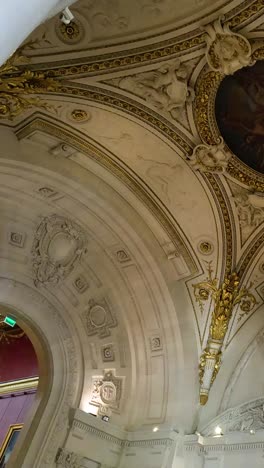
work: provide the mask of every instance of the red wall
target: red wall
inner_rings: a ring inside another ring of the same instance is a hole
[[[0,383],[9,381],[38,376],[38,365],[36,355],[33,347],[30,341],[27,336],[23,336],[22,338],[12,339],[9,344],[4,341],[0,341]]]
[[[25,420],[27,412],[32,404],[35,397],[35,392],[30,394],[3,398],[0,399],[0,448],[6,436],[9,429],[10,425],[15,424],[23,424]]]

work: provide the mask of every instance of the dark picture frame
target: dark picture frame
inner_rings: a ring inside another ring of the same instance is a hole
[[[18,438],[20,432],[23,426],[22,424],[12,424],[14,425],[10,425],[10,426],[4,441],[0,450],[0,468],[5,468],[5,466],[13,450]]]

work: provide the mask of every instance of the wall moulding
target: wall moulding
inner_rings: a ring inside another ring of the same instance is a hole
[[[111,53],[104,53],[104,48],[99,56],[79,58],[76,60],[70,59],[60,62],[60,68],[57,62],[52,62],[34,65],[31,69],[44,71],[50,77],[67,77],[79,75],[87,76],[91,76],[110,73],[116,71],[138,67],[138,66],[165,60],[183,55],[185,53],[194,51],[205,46],[206,36],[202,30],[198,27],[196,22],[193,29],[187,34],[181,35],[179,30],[170,32],[175,34],[171,39],[157,41],[163,36],[156,36],[156,42],[143,46],[139,47],[137,45],[138,40],[134,42],[136,48],[123,50]],[[264,8],[262,0],[256,0],[250,3],[245,0],[237,7],[233,8],[225,13],[227,24],[231,27],[236,29],[241,27],[252,19],[253,20],[260,15]],[[203,25],[207,19],[203,18]],[[226,2],[226,8],[230,2]]]
[[[131,173],[122,166],[110,155],[84,138],[76,135],[70,130],[48,121],[43,118],[37,117],[22,127],[20,126],[16,133],[19,140],[27,137],[36,131],[40,131],[53,136],[70,144],[73,144],[82,153],[93,160],[120,180],[128,189],[133,191],[133,193],[147,209],[151,214],[155,220],[162,228],[174,246],[179,255],[182,256],[188,267],[190,275],[196,273],[198,269],[195,254],[187,239],[183,239],[183,233],[170,213],[166,212],[159,202],[158,203],[139,181],[135,177],[135,175]],[[74,89],[70,88],[71,92]]]

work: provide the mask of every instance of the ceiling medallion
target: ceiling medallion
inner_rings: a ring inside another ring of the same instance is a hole
[[[202,254],[206,255],[210,255],[213,251],[213,245],[208,241],[201,241],[198,245],[198,249]]]
[[[75,18],[73,22],[72,20],[69,24],[65,24],[59,20],[56,26],[56,33],[59,39],[63,42],[67,44],[76,44],[80,42],[84,36],[84,30],[80,22],[76,19]]]
[[[259,48],[252,52],[250,60],[253,65],[249,67],[238,66],[236,54],[230,56],[234,62],[230,69],[231,73],[227,75],[227,69],[210,66],[214,70],[209,71],[205,68],[198,79],[196,87],[196,96],[194,106],[195,119],[198,131],[203,144],[213,147],[220,144],[222,137],[224,141],[224,149],[226,154],[232,153],[225,166],[225,173],[258,192],[264,192],[264,166],[263,162],[264,150],[264,126],[263,122],[264,108],[264,45],[256,44]],[[228,36],[232,36],[231,30]],[[210,59],[207,64],[210,65]]]
[[[54,79],[46,77],[43,73],[41,73],[16,66],[15,63],[25,64],[28,59],[22,55],[22,50],[20,47],[7,61],[7,62],[0,67],[0,119],[7,119],[11,120],[26,109],[34,107],[50,108],[52,107],[37,97],[28,97],[31,95],[44,93],[57,90],[60,87]]]
[[[89,120],[90,118],[90,114],[86,111],[83,109],[78,109],[80,108],[72,110],[70,115],[72,120],[78,123],[83,122],[85,122]]]

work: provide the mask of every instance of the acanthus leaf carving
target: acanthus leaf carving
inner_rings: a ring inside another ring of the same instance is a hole
[[[212,24],[205,27],[206,35],[205,39],[207,43],[206,57],[209,67],[216,72],[219,72],[224,75],[231,75],[241,68],[255,64],[251,56],[252,52],[250,43],[245,37],[239,34],[232,32],[227,24],[221,24],[221,17]]]
[[[46,284],[56,284],[61,280],[67,277],[73,269],[75,265],[84,253],[86,253],[86,236],[80,227],[72,221],[61,216],[52,215],[43,219],[37,229],[34,240],[32,250],[33,264],[33,268],[35,275],[35,285]]]

